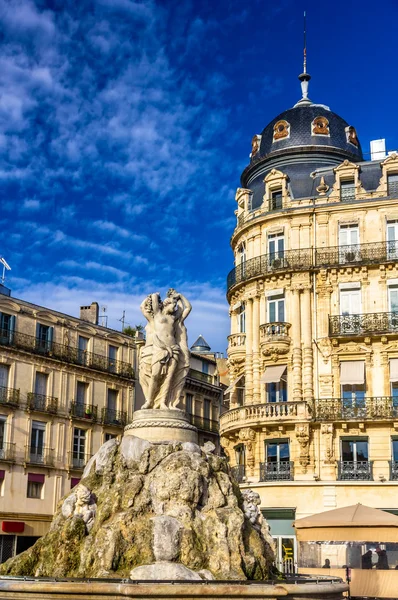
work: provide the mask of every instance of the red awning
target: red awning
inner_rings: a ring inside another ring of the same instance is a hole
[[[2,523],[2,531],[6,533],[23,533],[24,531],[24,527],[25,523],[24,522],[4,521]]]
[[[29,482],[44,483],[45,481],[45,475],[43,474],[32,473],[28,473],[28,480]]]

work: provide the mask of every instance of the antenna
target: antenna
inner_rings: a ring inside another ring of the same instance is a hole
[[[123,310],[122,318],[118,320],[122,323],[122,332],[124,331],[125,325],[125,310]]]
[[[294,106],[294,107],[306,105],[311,105],[312,103],[308,96],[308,84],[311,78],[311,77],[307,72],[307,55],[306,32],[306,11],[304,11],[304,22],[303,31],[304,37],[303,42],[303,73],[299,75],[299,79],[301,83],[302,97]]]
[[[102,305],[100,308],[100,313],[99,318],[100,322],[99,324],[104,327],[107,327],[108,319],[108,315],[106,314],[107,308],[107,306],[106,305]]]
[[[1,279],[1,284],[3,285],[5,280],[6,270],[10,272],[11,268],[3,257],[0,257],[0,262],[3,266],[2,276]]]
[[[303,55],[303,73],[306,74],[307,59],[306,52],[306,11],[304,11],[304,36]]]

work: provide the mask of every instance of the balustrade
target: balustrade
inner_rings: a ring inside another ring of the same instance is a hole
[[[373,465],[372,461],[338,461],[338,480],[373,480]]]
[[[91,457],[91,455],[87,454],[82,451],[77,450],[68,453],[68,468],[75,470],[83,470]]]
[[[36,446],[30,445],[25,447],[25,459],[26,463],[39,465],[50,466],[54,466],[54,449],[48,447],[42,446]]]
[[[0,386],[0,404],[3,404],[11,406],[18,406],[20,398],[20,390],[18,389],[11,388]]]
[[[58,398],[50,396],[29,392],[27,395],[27,409],[33,411],[43,412],[47,412],[53,414],[57,414],[58,404]]]
[[[366,420],[387,419],[398,418],[398,397],[389,397],[335,398],[317,399],[315,405],[316,420],[321,421],[354,420]]]
[[[398,333],[398,312],[385,312],[381,313],[369,313],[346,315],[329,316],[329,336],[332,337],[375,334],[379,334]]]
[[[260,481],[274,481],[293,480],[294,461],[280,461],[278,462],[264,462],[260,463]]]
[[[73,418],[80,419],[95,421],[97,420],[97,416],[98,410],[97,405],[87,404],[83,404],[76,402],[72,402],[70,408],[70,414]]]
[[[119,411],[111,409],[106,408],[102,408],[101,416],[101,420],[102,424],[106,424],[115,426],[119,427],[123,427],[126,425],[127,417],[127,413],[123,411]]]

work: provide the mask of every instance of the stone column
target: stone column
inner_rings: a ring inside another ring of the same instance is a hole
[[[246,310],[245,314],[246,320],[246,343],[245,350],[246,348],[245,373],[245,404],[253,404],[253,298],[246,299]]]
[[[303,398],[312,405],[314,392],[313,391],[313,361],[312,338],[312,324],[311,301],[311,292],[310,288],[304,288],[301,301],[301,322],[303,346]]]
[[[292,354],[293,376],[293,401],[300,401],[302,398],[302,362],[301,339],[301,324],[299,316],[300,316],[300,293],[298,289],[293,289],[291,292],[291,316],[290,320],[292,321],[291,333],[292,337]]]
[[[253,402],[256,404],[260,403],[261,399],[260,392],[260,340],[260,299],[257,295],[253,300]]]

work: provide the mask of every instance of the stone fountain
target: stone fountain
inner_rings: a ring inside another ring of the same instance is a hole
[[[12,577],[0,580],[0,598],[24,598],[37,590],[37,578],[82,578],[91,582],[74,585],[73,581],[55,582],[40,581],[40,597],[77,598],[102,596],[102,598],[176,595],[175,587],[163,581],[179,581],[190,589],[181,595],[242,596],[289,596],[288,586],[301,587],[280,581],[277,586],[261,584],[261,593],[250,586],[231,587],[232,581],[265,580],[275,577],[273,540],[259,509],[260,497],[249,489],[242,493],[231,476],[227,461],[214,453],[215,446],[208,441],[201,449],[197,443],[197,431],[178,407],[189,365],[189,353],[185,320],[192,307],[184,296],[171,288],[163,302],[158,294],[149,295],[140,307],[148,322],[146,329],[146,343],[140,355],[140,381],[145,397],[145,403],[140,411],[135,412],[132,423],[127,426],[121,441],[113,439],[105,443],[87,464],[80,483],[59,504],[49,532],[31,548],[0,566],[0,575]],[[345,584],[324,582],[315,586],[316,594],[310,594],[310,582],[304,586],[309,598],[340,598]],[[152,587],[142,588],[138,581],[153,581]],[[12,578],[21,576],[33,579],[22,583]],[[321,596],[322,584],[330,595]]]

